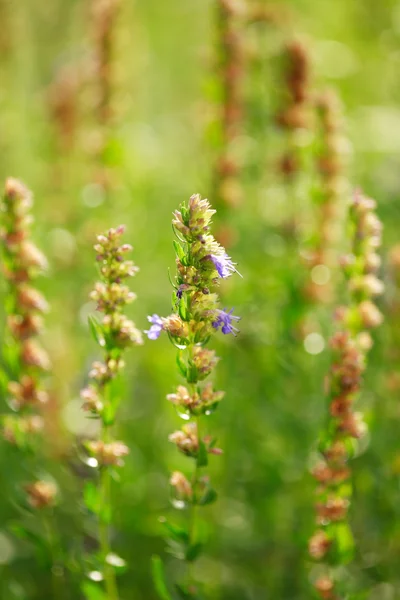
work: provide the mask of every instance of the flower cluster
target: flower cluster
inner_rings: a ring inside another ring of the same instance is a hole
[[[194,472],[190,478],[180,472],[174,472],[170,480],[176,506],[189,509],[191,524],[178,555],[182,558],[182,552],[188,562],[197,557],[199,545],[195,523],[196,506],[207,504],[216,499],[216,493],[211,486],[208,477],[200,472],[207,466],[209,454],[219,455],[222,451],[216,445],[216,440],[203,432],[203,418],[212,414],[224,396],[223,392],[214,390],[212,383],[204,381],[212,372],[219,360],[215,352],[205,347],[210,337],[220,329],[224,335],[237,334],[236,324],[239,319],[232,311],[222,310],[215,290],[221,280],[237,272],[236,266],[223,248],[214,238],[210,232],[211,219],[215,212],[207,200],[193,194],[187,205],[183,204],[174,214],[173,223],[177,238],[175,242],[177,272],[174,287],[173,305],[174,313],[164,319],[155,314],[148,318],[152,326],[146,332],[150,340],[156,340],[163,331],[167,333],[171,341],[178,349],[177,363],[186,385],[179,385],[174,393],[169,394],[167,398],[177,409],[179,415],[188,421],[183,427],[170,435],[169,440],[185,455],[195,461]],[[193,589],[193,582],[189,576],[188,589]]]
[[[96,304],[96,309],[103,314],[101,322],[91,320],[92,328],[97,341],[105,352],[105,361],[95,361],[89,373],[90,383],[81,392],[81,396],[84,402],[83,408],[100,417],[109,420],[110,409],[104,401],[104,389],[118,374],[124,366],[122,351],[130,346],[142,344],[142,335],[133,322],[122,312],[126,305],[134,300],[136,296],[122,281],[136,274],[138,268],[129,260],[125,260],[125,255],[132,249],[130,245],[119,243],[125,228],[121,226],[115,229],[111,229],[103,235],[99,235],[95,247],[100,268],[101,281],[96,283],[90,297]]]
[[[53,542],[45,531],[57,529],[52,509],[57,501],[57,487],[54,482],[43,479],[44,453],[42,447],[45,424],[42,412],[50,399],[43,379],[51,367],[49,356],[37,339],[43,328],[43,316],[49,309],[46,299],[35,287],[35,278],[47,268],[47,259],[30,239],[30,227],[33,221],[30,211],[33,203],[32,194],[20,181],[9,177],[6,182],[4,196],[0,206],[1,220],[2,271],[8,285],[5,307],[7,319],[3,342],[2,358],[3,380],[9,381],[5,391],[9,407],[13,412],[4,416],[2,420],[2,432],[5,440],[18,450],[21,463],[31,479],[20,487],[24,490],[24,514],[28,508],[35,513],[40,511],[44,528],[40,533],[26,529],[28,535],[32,535],[38,552],[46,547],[51,559],[51,570],[54,590],[63,576],[63,566],[53,551]],[[25,529],[26,525],[22,523],[17,526]],[[31,520],[39,519],[36,513]]]
[[[57,488],[53,482],[40,480],[32,484],[27,485],[25,489],[26,489],[29,504],[36,509],[43,509],[49,507],[53,505],[55,501],[57,493]]]
[[[155,314],[148,317],[151,327],[144,332],[153,340],[158,338],[162,331],[166,331],[172,340],[178,345],[193,345],[191,360],[184,372],[188,370],[196,372],[196,379],[201,371],[209,373],[215,364],[215,353],[208,351],[201,347],[213,332],[221,327],[223,334],[236,334],[238,330],[234,324],[240,318],[232,314],[234,309],[227,311],[219,308],[217,294],[210,291],[210,287],[218,285],[220,279],[227,278],[237,271],[236,266],[223,248],[209,232],[211,219],[215,211],[211,209],[209,202],[198,195],[192,195],[187,206],[182,205],[181,210],[174,213],[173,225],[179,241],[174,242],[177,255],[177,271],[175,291],[175,312],[168,317],[162,318]]]
[[[373,343],[368,330],[380,324],[383,317],[371,299],[383,291],[383,285],[376,275],[381,261],[377,252],[381,242],[381,224],[374,212],[376,202],[356,192],[350,211],[353,244],[352,253],[343,260],[348,282],[350,303],[336,312],[341,326],[331,339],[333,358],[329,379],[330,412],[328,425],[320,443],[320,457],[313,470],[313,475],[317,482],[318,501],[316,505],[316,515],[317,529],[309,541],[309,553],[312,558],[325,563],[326,571],[315,583],[315,588],[321,597],[329,600],[337,597],[336,590],[337,583],[334,579],[330,567],[347,561],[351,552],[351,535],[346,520],[351,498],[350,469],[348,462],[352,455],[356,441],[367,431],[361,413],[353,409],[360,390],[366,365],[366,356]],[[346,549],[343,543],[344,538],[348,540]]]
[[[89,384],[80,392],[83,403],[83,409],[101,420],[101,430],[100,439],[87,441],[85,445],[90,457],[88,464],[98,468],[99,475],[97,495],[100,500],[93,502],[93,484],[89,481],[85,497],[87,508],[96,515],[99,527],[100,562],[99,568],[103,571],[105,586],[110,599],[116,588],[115,572],[106,560],[110,553],[109,531],[110,521],[107,516],[110,512],[110,468],[123,466],[123,459],[130,451],[123,442],[111,440],[111,427],[115,421],[119,400],[112,385],[124,366],[123,354],[128,347],[142,345],[142,336],[134,324],[123,312],[127,304],[133,301],[136,297],[123,282],[128,278],[135,275],[138,269],[131,260],[126,260],[126,254],[133,249],[130,245],[121,243],[124,227],[120,226],[99,236],[94,247],[99,265],[100,281],[96,283],[90,297],[96,304],[96,308],[103,315],[101,321],[91,318],[90,323],[93,335],[104,354],[103,360],[94,362],[89,373]]]
[[[100,440],[87,442],[87,446],[90,453],[97,460],[99,465],[104,466],[104,465],[123,466],[123,460],[121,459],[129,454],[129,449],[123,442],[117,441],[106,443]]]
[[[296,40],[287,44],[285,51],[286,72],[285,70],[287,98],[285,107],[277,116],[277,122],[279,126],[290,134],[294,133],[298,130],[309,128],[309,92],[310,68],[308,51],[305,45],[301,42]],[[289,178],[296,174],[300,168],[298,158],[298,151],[293,139],[290,136],[288,147],[285,153],[280,160],[280,169],[284,176]]]
[[[3,432],[6,439],[13,444],[21,448],[32,443],[32,435],[43,430],[43,420],[38,413],[48,399],[48,394],[42,385],[42,374],[50,369],[50,360],[46,352],[36,339],[43,329],[43,314],[48,311],[48,303],[42,295],[34,286],[34,280],[39,273],[47,268],[47,259],[30,239],[30,235],[32,196],[30,192],[21,182],[11,178],[6,183],[4,196],[1,207],[2,215],[1,237],[3,253],[3,274],[8,282],[7,319],[7,327],[5,344],[6,366],[9,378],[8,389],[8,402],[16,415],[4,417]]]

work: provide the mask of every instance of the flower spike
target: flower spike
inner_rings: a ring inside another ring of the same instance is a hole
[[[220,329],[224,335],[231,333],[236,337],[238,330],[235,325],[240,318],[221,308],[216,290],[221,280],[237,272],[236,265],[210,233],[211,219],[215,212],[206,199],[194,195],[174,213],[173,226],[178,238],[175,242],[177,273],[173,284],[175,291],[173,313],[164,319],[155,314],[148,317],[151,327],[145,332],[150,339],[155,340],[165,330],[174,345],[179,349],[177,360],[180,372],[185,381],[185,385],[178,385],[175,393],[168,394],[167,398],[188,422],[169,436],[169,441],[173,443],[181,453],[195,463],[191,477],[179,471],[174,471],[170,479],[174,505],[187,510],[189,524],[178,544],[176,539],[171,539],[171,550],[180,558],[185,557],[187,564],[187,580],[178,585],[188,598],[196,597],[200,587],[193,579],[190,564],[200,553],[203,543],[197,530],[197,508],[213,502],[217,495],[211,484],[208,476],[204,473],[210,456],[221,454],[222,450],[216,446],[216,440],[204,432],[205,420],[217,407],[224,396],[224,392],[214,390],[212,382],[204,382],[212,372],[219,360],[214,351],[206,347],[210,338]],[[169,532],[175,527],[167,524]]]

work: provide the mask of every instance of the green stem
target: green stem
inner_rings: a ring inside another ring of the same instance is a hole
[[[99,518],[99,535],[100,549],[103,562],[104,576],[104,581],[108,600],[119,600],[119,596],[114,569],[107,561],[107,556],[111,553],[110,540],[110,531],[108,514],[110,511],[110,502],[111,504],[110,491],[111,485],[109,468],[103,464],[100,471],[100,486],[101,508]],[[102,429],[102,441],[106,444],[109,440],[109,427],[103,424]]]
[[[196,533],[197,516],[198,512],[197,509],[198,507],[197,502],[196,491],[199,478],[200,468],[196,458],[195,468],[192,480],[192,484],[193,494],[192,501],[190,509],[188,531],[189,539],[188,546],[189,548],[195,543]],[[194,561],[187,561],[188,576],[191,583],[194,583]],[[200,419],[198,415],[196,418],[198,438],[200,441],[200,432],[199,423]]]
[[[196,534],[197,510],[197,502],[196,491],[199,477],[200,469],[197,458],[196,457],[195,468],[192,480],[192,485],[193,493],[192,502],[190,508],[188,531],[189,539],[188,547],[190,548],[194,543]],[[190,582],[194,584],[194,578],[193,569],[194,565],[193,561],[187,561],[188,563],[187,569]],[[197,425],[197,435],[199,442],[201,440],[200,423],[200,416],[196,416],[195,421]],[[189,383],[188,385],[191,395],[196,392],[196,383]],[[188,348],[188,352],[189,360],[193,357],[193,343]]]
[[[51,573],[53,596],[54,600],[65,598],[64,589],[65,591],[64,578],[64,573],[62,565],[61,555],[62,553],[58,535],[56,533],[56,529],[54,521],[54,515],[50,514],[44,514],[43,519],[43,523],[47,538],[51,560]]]

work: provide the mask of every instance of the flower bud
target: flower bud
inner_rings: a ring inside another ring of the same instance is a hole
[[[31,366],[34,366],[38,368],[46,371],[50,369],[51,365],[49,357],[45,350],[37,343],[33,341],[28,339],[23,342],[21,354],[21,358],[24,364]]]
[[[331,541],[323,530],[318,530],[312,537],[309,541],[308,547],[310,556],[315,560],[319,560],[323,558],[327,552],[331,544]]]
[[[181,430],[176,431],[169,436],[169,441],[176,444],[179,450],[181,450],[185,454],[189,456],[196,456],[199,447],[199,443],[197,433],[197,426],[195,422],[191,422],[183,426]]]
[[[92,386],[88,386],[88,387],[81,390],[80,395],[84,402],[82,406],[83,410],[88,411],[95,413],[100,413],[103,407],[103,405],[99,395],[96,389]]]
[[[317,515],[317,519],[318,523],[323,524],[330,521],[339,521],[345,518],[349,504],[349,500],[338,497],[332,497],[327,499],[325,503],[319,503],[316,505]]]
[[[315,582],[314,586],[316,590],[319,594],[323,600],[334,600],[335,597],[334,592],[334,584],[331,578],[326,576],[327,577],[321,577]]]
[[[19,382],[10,382],[8,385],[8,392],[11,394],[13,402],[18,409],[28,405],[45,404],[48,400],[48,395],[45,391],[38,389],[36,380],[32,377],[27,375],[23,375]]]
[[[165,318],[164,323],[164,329],[169,332],[172,337],[178,337],[176,338],[186,339],[189,335],[189,327],[187,322],[182,321],[178,315],[174,314]]]
[[[18,306],[25,310],[36,310],[43,313],[48,312],[49,306],[44,296],[35,289],[27,285],[23,285],[18,288],[17,302]]]
[[[38,334],[41,330],[43,326],[43,320],[40,316],[36,315],[28,314],[22,315],[10,315],[7,320],[7,324],[13,336],[19,340],[24,340],[34,336]]]
[[[347,450],[345,445],[343,441],[335,440],[324,452],[325,458],[329,461],[336,462],[344,460],[347,458]]]
[[[377,271],[381,265],[381,258],[377,253],[373,252],[369,252],[365,257],[365,268],[366,272],[371,273],[373,273]]]
[[[8,415],[4,418],[3,425],[3,436],[8,442],[14,445],[18,445],[22,435],[23,443],[25,435],[36,434],[44,429],[44,420],[38,415],[30,415],[25,417],[21,417],[12,415]]]
[[[46,256],[31,242],[26,240],[21,243],[19,250],[19,259],[24,266],[29,267],[34,267],[38,268],[42,270],[47,270],[48,266],[48,262]]]
[[[365,434],[367,430],[367,426],[363,420],[361,413],[347,413],[340,419],[339,429],[348,433],[352,437],[357,439],[361,438]]]
[[[57,492],[57,488],[53,483],[44,481],[37,481],[33,483],[26,485],[25,489],[27,493],[28,501],[31,506],[36,509],[43,509],[48,507],[54,504],[55,499]]]
[[[351,291],[358,291],[363,293],[369,296],[374,296],[381,295],[384,290],[384,285],[375,275],[371,274],[366,274],[368,275],[351,280],[349,287]]]
[[[176,471],[171,474],[170,480],[170,484],[176,489],[176,494],[180,499],[185,500],[191,500],[193,493],[192,487],[190,483],[183,473],[179,472],[180,471]]]
[[[87,447],[89,451],[98,461],[99,465],[110,466],[123,466],[123,460],[121,459],[129,454],[129,449],[122,441],[116,441],[108,443],[99,440],[97,441],[93,441],[87,442]]]
[[[199,400],[199,397],[197,393],[193,395],[190,394],[186,387],[182,386],[178,386],[176,393],[170,394],[167,395],[167,400],[178,406],[181,406],[187,408],[191,408],[197,405]]]
[[[367,328],[374,328],[380,325],[383,321],[383,315],[375,305],[369,300],[364,300],[366,301],[361,302],[358,308],[359,313],[363,326]]]
[[[207,349],[201,346],[195,346],[193,350],[193,354],[192,359],[193,363],[197,369],[201,379],[203,379],[209,375],[216,365],[220,359],[216,355],[215,351]]]

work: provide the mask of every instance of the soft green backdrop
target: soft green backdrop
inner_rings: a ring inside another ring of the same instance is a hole
[[[169,312],[171,292],[167,270],[174,267],[170,213],[193,192],[210,195],[212,153],[209,126],[213,88],[214,19],[213,0],[125,0],[117,30],[115,120],[107,156],[116,173],[112,197],[104,200],[92,183],[93,162],[87,151],[94,125],[85,91],[79,97],[79,130],[73,151],[61,152],[48,112],[48,88],[58,68],[67,63],[79,65],[91,51],[87,1],[79,0],[0,0],[0,175],[22,178],[35,193],[35,238],[49,256],[52,270],[40,283],[52,306],[45,339],[55,365],[55,390],[64,407],[54,418],[57,445],[64,467],[49,465],[65,484],[65,495],[60,507],[63,535],[80,550],[80,526],[83,510],[78,491],[84,474],[69,444],[73,435],[84,436],[90,428],[79,408],[79,392],[96,349],[87,329],[88,293],[96,276],[91,248],[96,231],[125,222],[128,239],[135,247],[134,257],[141,270],[133,284],[139,298],[131,310],[137,325],[146,328],[146,314]],[[259,51],[262,60],[246,77],[245,96],[248,114],[239,148],[245,162],[243,204],[227,216],[238,238],[231,251],[244,279],[232,278],[223,288],[224,303],[242,316],[240,337],[216,341],[222,359],[217,382],[227,395],[210,424],[225,452],[212,462],[212,475],[220,496],[218,503],[205,510],[210,528],[209,552],[198,564],[198,577],[206,583],[210,600],[309,599],[307,540],[313,526],[313,482],[308,473],[309,457],[324,415],[323,379],[329,364],[328,351],[310,356],[289,327],[298,308],[293,300],[300,260],[281,225],[292,212],[292,198],[277,188],[275,162],[284,141],[272,122],[281,83],[277,57],[284,35],[273,27],[253,27],[243,32],[250,52]],[[400,172],[400,2],[393,0],[301,0],[285,3],[295,12],[288,32],[308,41],[313,62],[315,85],[337,87],[343,101],[348,138],[349,178],[379,201],[379,213],[385,223],[384,254],[398,241]],[[149,564],[152,554],[165,552],[159,515],[170,513],[168,478],[170,471],[186,464],[166,438],[180,421],[165,397],[178,381],[174,349],[165,337],[131,352],[127,361],[126,401],[121,408],[120,435],[132,447],[115,494],[116,550],[128,561],[129,570],[120,580],[123,600],[154,600]],[[351,511],[358,556],[346,575],[356,590],[369,590],[365,598],[400,599],[399,549],[400,462],[398,393],[391,374],[398,369],[398,321],[389,315],[372,353],[363,399],[371,434],[355,464],[355,500]],[[24,472],[5,443],[0,443],[0,597],[9,600],[50,598],[48,569],[33,562],[28,545],[16,543],[7,526],[18,515],[10,499]],[[385,303],[392,313],[397,291],[386,269],[388,292]],[[329,332],[332,317],[327,307],[317,311],[323,332]],[[180,566],[166,556],[167,573],[173,580]],[[58,422],[65,424],[65,446],[58,431]],[[79,597],[71,587],[65,599]]]

